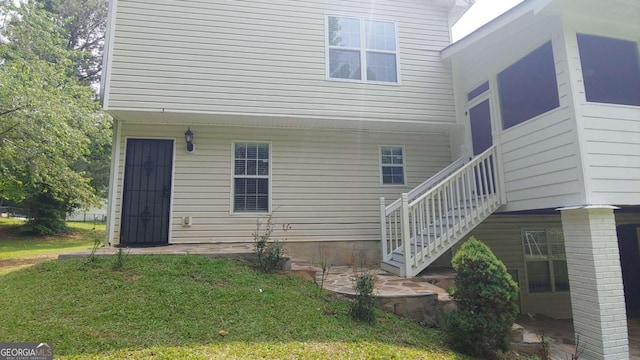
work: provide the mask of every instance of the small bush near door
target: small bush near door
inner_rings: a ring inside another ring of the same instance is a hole
[[[349,314],[353,319],[366,322],[373,324],[376,320],[374,309],[375,298],[373,294],[375,283],[375,275],[368,271],[365,271],[358,274],[356,271],[354,287],[356,294],[355,298],[350,306]]]
[[[454,349],[475,356],[490,356],[497,350],[508,350],[510,330],[515,321],[517,310],[516,299],[518,295],[518,287],[509,274],[505,266],[484,243],[471,236],[461,247],[454,256],[452,260],[453,267],[457,274],[454,287],[449,291],[458,305],[458,311],[452,313],[446,318],[445,333],[448,341]]]
[[[271,214],[266,219],[266,221],[262,221],[259,217],[256,222],[256,230],[253,234],[255,245],[255,252],[257,256],[258,268],[263,272],[268,273],[274,270],[281,262],[283,258],[284,250],[283,246],[280,240],[272,238],[273,233],[276,225]],[[288,224],[283,224],[282,227],[283,232],[285,232],[291,228]]]

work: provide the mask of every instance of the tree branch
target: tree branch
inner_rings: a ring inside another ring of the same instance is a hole
[[[104,37],[99,37],[95,39],[90,41],[88,40],[81,46],[77,49],[81,51],[86,50],[91,48],[102,40],[104,40]]]
[[[22,106],[20,107],[4,111],[0,111],[0,117],[3,116],[19,111],[25,108],[26,108],[26,106]]]
[[[4,136],[4,135],[8,133],[18,126],[20,123],[21,122],[16,122],[16,123],[12,125],[8,128],[0,132],[0,138],[1,140]]]

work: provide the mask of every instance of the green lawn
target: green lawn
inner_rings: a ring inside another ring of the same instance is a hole
[[[347,315],[347,303],[342,300],[328,300],[319,296],[315,284],[292,276],[263,274],[238,261],[212,259],[196,256],[132,256],[127,258],[123,269],[113,269],[115,255],[83,265],[84,259],[46,262],[0,276],[0,320],[0,340],[7,342],[53,342],[56,359],[110,359],[133,358],[184,359],[350,359],[468,359],[447,349],[442,343],[439,332],[387,313],[377,312],[378,324],[372,326],[352,321]],[[221,330],[229,331],[225,337],[218,335]]]
[[[96,238],[102,240],[105,234],[105,225],[79,222],[69,222],[68,226],[72,229],[72,233],[64,235],[47,237],[22,236],[17,234],[17,230],[24,222],[19,220],[9,219],[0,219],[0,260],[5,259],[21,259],[30,258],[48,255],[52,256],[60,253],[91,249]]]

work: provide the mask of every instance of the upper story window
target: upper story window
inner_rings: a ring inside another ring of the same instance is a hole
[[[637,42],[583,34],[577,34],[578,44],[587,102],[593,102],[640,106],[640,65]]]
[[[563,234],[562,229],[556,228],[554,229],[547,229],[525,230],[523,235],[528,287],[529,293],[569,291],[569,283],[565,250]]]
[[[327,20],[328,70],[328,78],[371,82],[398,83],[397,35],[395,22],[334,16],[328,16]]]
[[[559,99],[552,45],[549,41],[502,71],[497,76],[501,113],[503,125],[503,129],[507,129],[546,112],[559,107]]]
[[[269,212],[270,153],[270,144],[258,142],[234,142],[234,168],[233,201],[233,212]]]
[[[405,185],[404,153],[404,148],[401,146],[381,146],[380,150],[381,176],[383,185]]]

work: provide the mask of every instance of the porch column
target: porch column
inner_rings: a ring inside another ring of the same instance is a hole
[[[586,206],[560,209],[563,229],[570,287],[574,330],[584,348],[583,359],[603,360],[605,359],[629,359],[629,352],[625,302],[615,218],[612,206]]]

